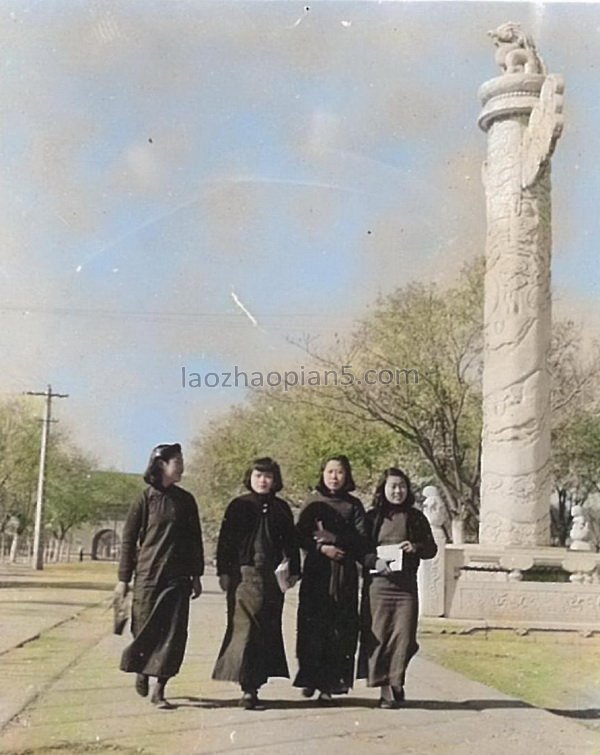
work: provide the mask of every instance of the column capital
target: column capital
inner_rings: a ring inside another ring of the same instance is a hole
[[[543,84],[547,77],[543,74],[531,73],[518,73],[510,74],[506,73],[485,82],[480,88],[478,94],[483,106],[478,119],[478,125],[484,132],[488,131],[495,120],[509,118],[515,116],[529,116],[538,103]]]

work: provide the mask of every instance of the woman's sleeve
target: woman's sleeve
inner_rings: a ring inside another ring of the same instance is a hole
[[[353,510],[354,524],[354,537],[353,548],[355,560],[362,563],[370,550],[370,545],[367,531],[366,518],[364,507],[362,503],[359,499],[355,499]]]
[[[190,563],[191,569],[190,576],[202,576],[204,572],[204,553],[202,532],[197,503],[192,495],[190,497],[189,533],[188,538],[190,554]]]
[[[284,552],[285,556],[289,559],[290,570],[290,574],[298,577],[301,573],[300,563],[299,540],[298,532],[294,524],[293,514],[289,504],[283,502],[282,508],[284,515],[286,524]]]
[[[237,570],[235,512],[235,498],[228,506],[225,512],[220,529],[217,546],[217,575],[231,575]]]
[[[300,547],[307,551],[316,550],[316,544],[314,538],[314,533],[316,526],[314,519],[314,506],[310,503],[301,510],[297,525],[296,524],[297,541]]]
[[[419,511],[419,516],[418,520],[419,524],[417,536],[418,538],[418,542],[414,542],[416,553],[420,558],[425,560],[433,558],[437,553],[438,548],[433,536],[430,524],[426,516]]]
[[[377,560],[377,543],[375,542],[374,531],[374,517],[372,513],[366,512],[364,518],[367,543],[366,553],[363,560],[363,567],[368,570],[375,568],[375,564]]]
[[[137,544],[142,526],[144,505],[147,505],[144,494],[130,507],[124,527],[121,542],[121,548],[118,572],[118,577],[119,581],[129,583],[135,570],[137,557]]]

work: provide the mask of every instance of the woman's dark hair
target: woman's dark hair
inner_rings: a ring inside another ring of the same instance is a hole
[[[343,486],[336,492],[343,493],[347,493],[355,490],[356,486],[352,475],[352,471],[350,461],[346,455],[341,454],[327,457],[321,467],[319,480],[316,486],[316,490],[325,496],[330,492],[324,481],[324,471],[327,465],[331,461],[338,461],[342,466],[345,473],[345,481]]]
[[[262,457],[254,460],[245,472],[243,480],[243,484],[248,490],[252,492],[251,481],[251,475],[254,470],[271,474],[273,477],[273,484],[270,491],[272,493],[278,493],[283,487],[283,482],[280,467],[278,463],[270,457]]]
[[[384,490],[387,479],[391,476],[402,478],[406,484],[407,492],[406,498],[402,505],[408,507],[413,506],[415,502],[415,498],[411,488],[410,480],[407,474],[399,468],[393,467],[388,467],[382,474],[374,493],[373,502],[373,506],[377,508],[385,506],[388,502]]]
[[[167,462],[175,456],[181,453],[181,446],[178,442],[173,444],[159,444],[152,449],[146,470],[144,474],[143,478],[146,483],[155,487],[161,485],[162,481],[162,467],[159,461]]]

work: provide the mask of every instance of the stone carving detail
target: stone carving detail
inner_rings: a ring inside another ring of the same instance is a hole
[[[438,488],[434,486],[430,485],[424,487],[422,492],[425,497],[423,504],[423,511],[429,522],[432,528],[444,528],[447,523],[447,510]]]
[[[530,36],[523,33],[519,24],[512,22],[508,22],[487,33],[493,39],[496,50],[495,59],[503,72],[508,74],[525,72],[526,73],[545,73],[545,67],[537,51],[534,41]]]
[[[551,584],[534,585],[534,590],[528,590],[530,583],[514,582],[503,585],[505,589],[499,590],[497,585],[486,589],[483,584],[458,586],[456,595],[449,616],[455,618],[478,618],[506,620],[512,619],[517,620],[537,619],[547,621],[549,616],[554,616],[556,621],[600,623],[600,593],[596,585]]]
[[[520,547],[528,547],[533,543],[540,542],[547,537],[550,524],[550,517],[549,512],[532,522],[514,521],[517,517],[514,513],[514,509],[505,506],[512,518],[493,511],[482,517],[479,535],[480,542],[490,544],[507,544]],[[529,505],[530,501],[524,501],[525,506]]]
[[[550,384],[547,360],[550,345],[551,319],[550,261],[551,247],[551,193],[549,160],[562,128],[562,79],[548,75],[532,40],[515,23],[507,23],[490,33],[496,47],[496,59],[504,74],[485,83],[480,90],[484,109],[478,123],[488,133],[488,150],[484,169],[487,213],[486,266],[485,282],[482,465],[480,543],[526,546],[544,545],[549,539],[550,464]]]
[[[562,132],[563,126],[563,100],[564,82],[562,77],[557,75],[548,75],[545,80],[541,90],[539,103],[532,111],[524,138],[523,147],[523,154],[522,187],[527,188],[535,183],[539,176],[540,172],[547,163],[553,153],[556,143]]]
[[[419,606],[420,614],[426,616],[443,616],[445,609],[445,547],[447,540],[445,525],[447,524],[447,515],[446,508],[439,491],[435,486],[427,486],[422,490],[425,496],[423,510],[430,523],[435,541],[438,547],[438,554],[432,559],[422,561],[418,572],[419,594]]]
[[[588,541],[590,536],[590,528],[585,515],[585,510],[580,506],[574,506],[572,510],[572,524],[569,535],[570,539],[570,549],[576,551],[591,551],[591,546]]]
[[[510,581],[520,581],[524,578],[522,573],[532,568],[534,564],[534,559],[532,555],[507,552],[501,556],[499,562],[501,567],[509,570],[508,579]]]

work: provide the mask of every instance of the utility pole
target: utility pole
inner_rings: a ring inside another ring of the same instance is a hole
[[[34,534],[34,540],[32,562],[32,568],[39,570],[43,570],[43,506],[45,475],[46,458],[49,435],[50,424],[53,420],[51,418],[51,406],[52,398],[67,398],[68,394],[53,393],[50,384],[45,392],[39,392],[27,391],[25,394],[35,396],[46,396],[44,419],[42,421],[42,433],[36,503]]]

